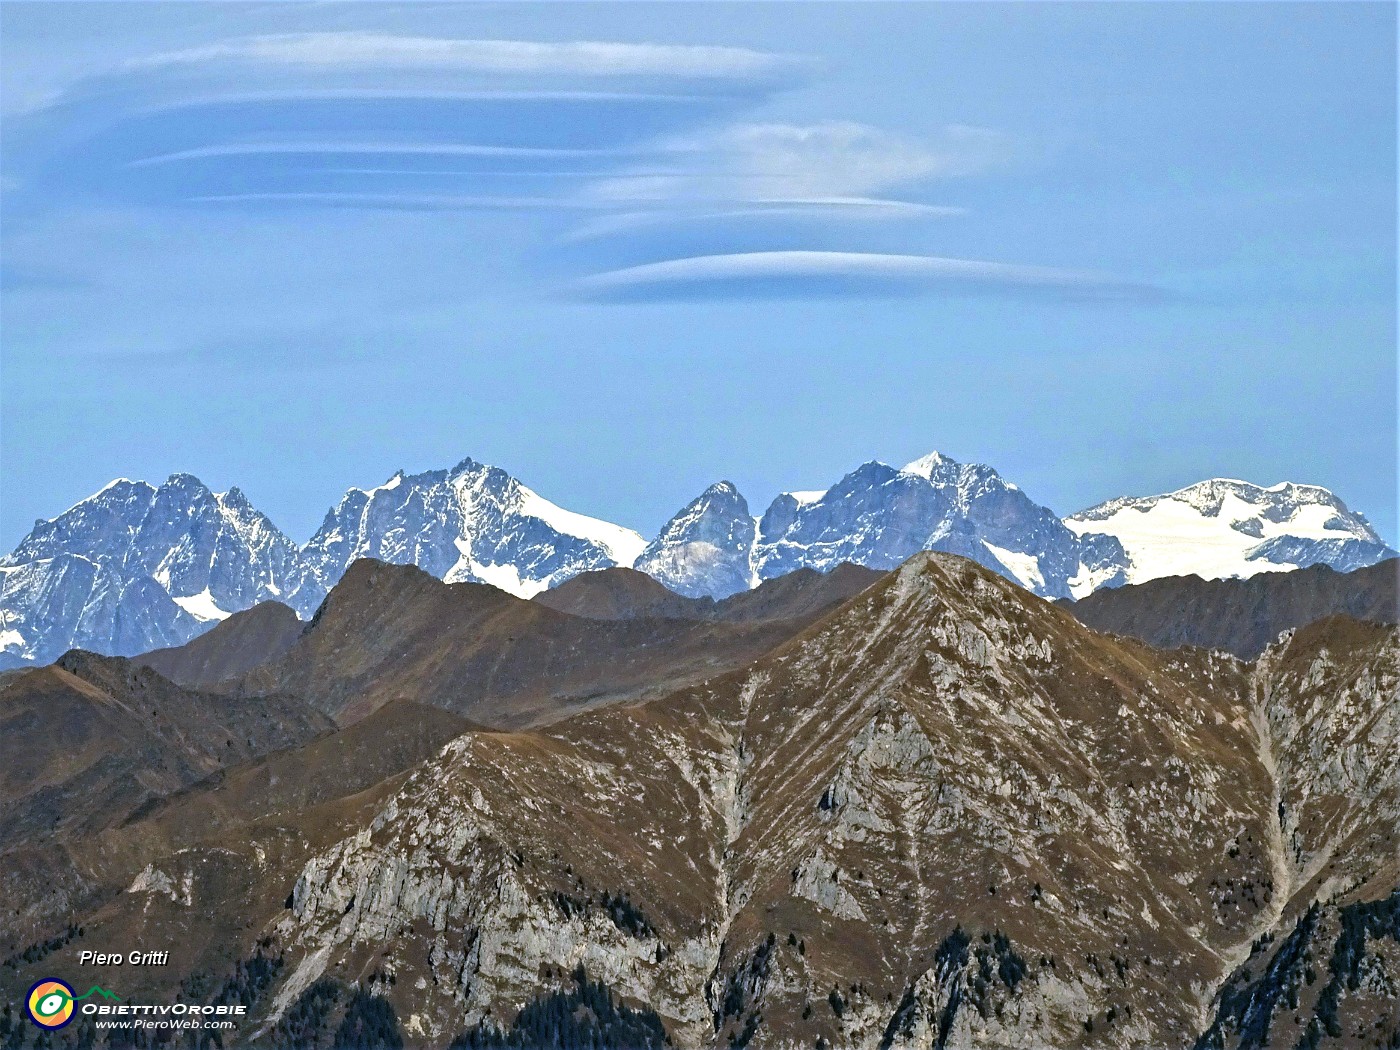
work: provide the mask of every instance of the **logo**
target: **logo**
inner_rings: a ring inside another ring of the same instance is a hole
[[[42,1028],[55,1029],[63,1027],[71,1021],[74,1013],[74,990],[66,982],[51,978],[40,981],[31,987],[27,1001],[27,1008],[33,1022]]]
[[[45,1029],[59,1029],[70,1023],[75,1012],[75,1002],[96,994],[105,999],[121,999],[114,993],[95,985],[81,996],[76,995],[73,988],[64,981],[49,977],[34,984],[29,991],[26,1004],[31,1020],[38,1026]]]

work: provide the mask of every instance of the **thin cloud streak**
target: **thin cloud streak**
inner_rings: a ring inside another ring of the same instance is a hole
[[[262,192],[256,193],[202,195],[186,198],[186,203],[219,205],[262,204],[302,205],[397,210],[594,210],[604,207],[597,203],[568,197],[526,196],[489,196],[374,193],[292,192]]]
[[[595,220],[565,234],[559,240],[566,242],[577,242],[685,224],[731,221],[739,219],[789,219],[813,222],[906,222],[913,220],[959,217],[969,214],[966,208],[881,198],[857,197],[817,197],[813,198],[779,198],[754,200],[737,207],[726,201],[700,202],[694,207],[667,211],[655,210],[627,212]]]
[[[535,147],[447,143],[408,143],[376,142],[354,143],[325,141],[319,142],[235,143],[182,150],[128,161],[127,167],[142,167],[176,163],[193,160],[290,155],[392,155],[537,159],[545,159],[624,156],[638,154],[641,150]]]
[[[132,60],[124,68],[134,70],[229,61],[317,69],[401,69],[519,75],[620,76],[652,76],[682,78],[764,79],[812,67],[812,59],[736,47],[701,45],[641,44],[595,41],[553,42],[401,36],[363,32],[314,32],[252,36]]]
[[[944,292],[984,292],[1048,294],[1071,300],[1138,302],[1166,299],[1165,291],[1153,286],[1086,271],[920,255],[795,250],[711,255],[655,262],[597,274],[577,280],[572,288],[586,297],[625,300],[632,297],[665,298],[669,292],[684,298],[711,292],[728,295],[801,294],[805,291],[848,293],[881,291],[908,294]]]

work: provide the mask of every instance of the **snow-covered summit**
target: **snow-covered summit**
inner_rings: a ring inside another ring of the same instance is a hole
[[[967,486],[972,483],[987,483],[995,478],[995,483],[1010,489],[1018,489],[1015,484],[1005,480],[991,467],[981,464],[972,464],[959,462],[936,450],[903,466],[902,471],[922,477],[935,484]]]
[[[988,465],[962,463],[935,450],[899,469],[875,460],[860,466],[823,493],[781,494],[761,517],[753,558],[756,577],[766,579],[805,567],[828,570],[844,560],[875,568],[892,568],[920,550],[940,550],[973,558],[1039,594],[1062,598],[1114,579],[1119,552],[1112,540],[1083,541],[1065,528],[1055,513],[1035,503]]]
[[[543,498],[503,470],[468,458],[452,468],[405,476],[402,471],[375,489],[350,488],[302,552],[309,571],[324,591],[330,589],[354,560],[365,557],[418,566],[448,582],[481,581],[526,598],[584,571],[634,563],[646,543],[635,531],[567,510]]]
[[[1067,517],[1064,524],[1081,536],[1110,536],[1120,541],[1127,555],[1126,575],[1129,583],[1167,576],[1195,574],[1204,578],[1247,577],[1260,572],[1294,569],[1322,562],[1344,571],[1395,555],[1361,514],[1350,511],[1340,499],[1323,487],[1285,482],[1265,487],[1234,479],[1215,478],[1157,496],[1116,498]]]

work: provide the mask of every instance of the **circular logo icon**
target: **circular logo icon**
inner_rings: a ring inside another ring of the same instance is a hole
[[[39,981],[31,987],[27,999],[27,1007],[31,1020],[37,1025],[46,1029],[60,1029],[72,1020],[74,1013],[74,989],[65,982],[57,979],[50,978]]]

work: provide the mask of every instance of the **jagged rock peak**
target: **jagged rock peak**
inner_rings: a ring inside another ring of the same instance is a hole
[[[675,592],[690,597],[708,597],[719,599],[747,589],[754,584],[750,564],[756,526],[745,499],[732,482],[720,481],[710,486],[675,515],[638,557],[636,566]]]

